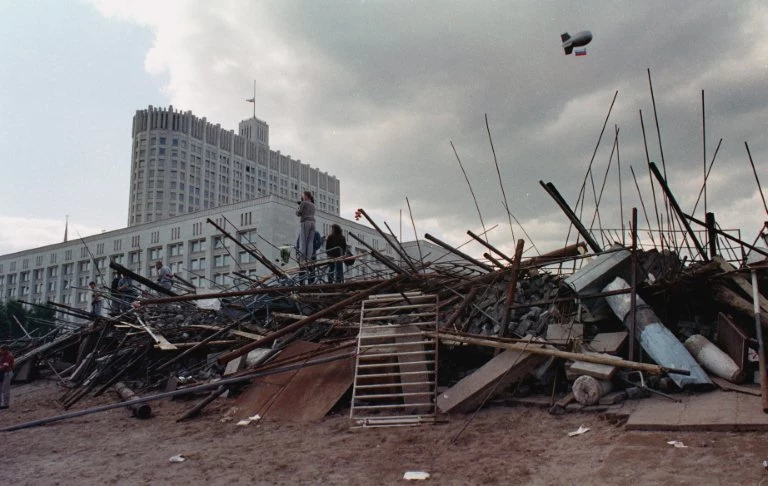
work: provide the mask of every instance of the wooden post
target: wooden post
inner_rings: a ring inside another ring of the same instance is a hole
[[[632,257],[631,278],[631,323],[629,331],[629,360],[634,362],[634,353],[636,330],[636,324],[637,270],[637,208],[633,208],[632,213],[632,225],[631,229],[632,233],[632,249],[631,253]]]
[[[766,362],[762,327],[759,303],[759,294],[756,269],[752,269],[751,273],[753,292],[753,299],[754,311],[755,327],[758,344],[759,370],[763,412],[768,414],[768,376],[766,376]]]
[[[524,244],[524,240],[520,238],[517,242],[514,259],[509,274],[509,279],[507,289],[507,293],[502,315],[500,331],[499,333],[500,337],[506,337],[510,310],[510,306],[514,303],[516,292],[518,278],[523,250]]]
[[[146,403],[133,403],[128,405],[128,406],[136,417],[142,419],[146,419],[151,417],[151,407]],[[139,398],[135,393],[122,382],[115,383],[115,390],[123,401],[132,401]]]

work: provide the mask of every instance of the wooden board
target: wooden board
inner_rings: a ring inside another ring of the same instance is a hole
[[[443,412],[467,412],[472,411],[487,399],[489,391],[493,388],[493,393],[499,393],[507,386],[522,379],[548,357],[541,355],[534,355],[530,353],[514,350],[506,350],[493,358],[480,368],[457,383],[449,389],[438,395],[437,402],[438,408]]]
[[[712,392],[680,397],[682,401],[678,403],[659,397],[654,397],[638,401],[625,426],[626,430],[714,431],[768,431],[768,414],[763,414],[761,398],[745,394],[714,391]]]
[[[721,389],[725,391],[734,391],[738,392],[752,395],[757,396],[761,396],[761,391],[759,386],[755,385],[756,386],[738,385],[730,382],[722,378],[716,376],[710,375],[710,379]]]
[[[618,369],[617,367],[603,364],[585,362],[581,361],[575,361],[570,367],[567,372],[568,380],[577,378],[579,376],[585,375],[604,380],[610,380]],[[600,353],[586,353],[584,354],[599,356],[609,359],[620,359],[620,358],[606,354]]]
[[[266,414],[269,419],[287,421],[308,422],[322,419],[342,397],[352,385],[354,377],[354,358],[348,358],[303,368],[296,373],[275,399],[272,405]],[[331,354],[325,354],[321,357],[349,354],[350,349],[344,349]]]
[[[328,412],[351,386],[354,374],[354,361],[352,357],[345,359],[276,374],[255,379],[252,383],[236,400],[237,418],[242,419],[258,414],[265,418],[288,421],[307,421],[318,420],[325,416]],[[297,341],[289,345],[273,363],[277,364],[290,358],[304,353],[323,350],[326,346],[302,341]],[[304,362],[311,360],[333,356],[328,354],[307,358]],[[334,354],[348,354],[350,349],[337,350]]]
[[[558,344],[564,344],[570,341],[583,341],[584,324],[549,324],[547,328],[546,339],[547,341]]]
[[[619,351],[626,341],[628,337],[628,331],[619,331],[621,332],[605,333],[598,333],[587,346],[589,350],[599,353],[603,353],[614,354],[619,352]]]

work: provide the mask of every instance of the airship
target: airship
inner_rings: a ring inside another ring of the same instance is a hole
[[[591,31],[581,31],[571,36],[567,32],[562,34],[561,33],[562,46],[564,50],[566,55],[570,55],[575,47],[580,47],[585,46],[590,43],[593,37]]]

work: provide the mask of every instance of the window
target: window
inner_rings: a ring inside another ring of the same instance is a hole
[[[72,263],[67,263],[69,264],[64,264],[62,267],[62,271],[64,275],[71,275],[73,272],[74,268],[74,264]]]
[[[96,253],[97,255],[101,255],[104,254],[104,243],[98,243],[96,246]]]
[[[190,262],[190,266],[192,270],[204,270],[206,267],[206,259],[204,258],[200,258],[198,259],[192,259]]]
[[[80,257],[80,258],[84,258],[88,257],[88,248],[84,246],[82,248],[81,246]]]
[[[91,263],[89,259],[85,261],[80,261],[78,264],[78,271],[79,273],[90,272],[91,267]]]
[[[50,255],[50,259],[49,263],[51,264],[55,264],[57,260],[57,254],[55,253],[51,253]],[[0,271],[1,273],[2,269],[0,266]]]
[[[179,243],[177,244],[169,245],[168,249],[169,251],[169,255],[170,257],[179,256],[183,255],[183,251],[184,247],[183,243]]]
[[[240,232],[238,235],[239,242],[243,244],[248,246],[255,247],[258,238],[256,229],[252,229],[254,230]]]
[[[156,247],[148,250],[148,258],[151,262],[155,261],[163,259],[162,258],[162,247]]]
[[[118,239],[113,241],[113,251],[121,251],[122,242],[123,241]]]
[[[214,236],[213,239],[214,249],[222,249],[226,247],[225,241],[223,236]]]
[[[214,282],[219,285],[224,285],[225,283],[225,279],[230,279],[229,274],[223,273],[216,273],[214,276]]]
[[[190,252],[192,253],[205,251],[206,249],[206,242],[205,238],[200,240],[190,241]]]
[[[128,261],[129,259],[129,264],[135,264],[140,263],[141,257],[141,253],[140,251],[136,251],[134,252],[130,252],[129,254]]]
[[[54,281],[49,281],[47,285],[47,291],[50,292],[55,292],[56,288],[56,282]]]
[[[228,266],[230,261],[230,258],[228,254],[224,254],[226,255],[216,255],[214,258],[214,266],[217,267]]]
[[[239,252],[239,260],[241,264],[244,264],[253,262],[257,261],[256,259],[247,252],[243,251]]]
[[[58,267],[49,267],[48,270],[48,276],[49,278],[53,278],[57,277],[58,273]]]

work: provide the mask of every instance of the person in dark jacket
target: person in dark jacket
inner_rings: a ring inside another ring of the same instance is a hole
[[[0,409],[5,409],[9,408],[10,400],[10,390],[14,364],[14,358],[8,346],[3,344],[0,348]]]
[[[337,259],[345,255],[347,247],[346,241],[340,226],[334,223],[331,228],[331,233],[326,240],[326,253],[329,258]],[[344,282],[344,263],[341,261],[333,261],[328,264],[328,277],[329,283],[340,283]]]

